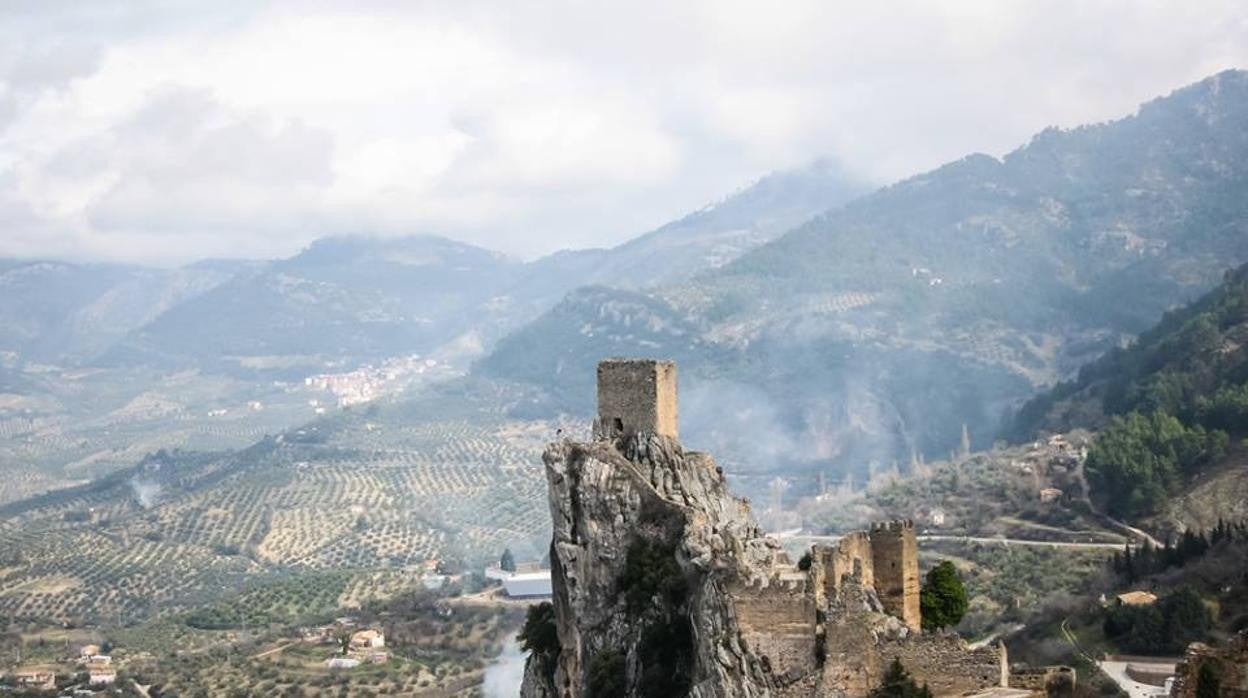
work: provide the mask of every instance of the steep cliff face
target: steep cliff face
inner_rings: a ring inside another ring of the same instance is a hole
[[[531,658],[522,693],[525,697],[603,695],[728,697],[763,696],[774,681],[764,663],[741,644],[729,590],[786,560],[777,543],[763,536],[744,502],[730,495],[712,459],[706,454],[684,451],[674,438],[642,433],[616,441],[602,440],[587,444],[565,441],[551,445],[544,455],[549,486],[553,531],[551,555],[555,611],[561,650],[550,674],[543,672],[540,659]]]

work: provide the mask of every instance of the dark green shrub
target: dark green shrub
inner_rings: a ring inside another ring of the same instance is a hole
[[[524,624],[517,638],[523,650],[532,654],[542,661],[544,672],[548,677],[553,676],[557,659],[561,649],[553,605],[548,601],[528,607]]]
[[[641,672],[638,679],[637,694],[657,698],[682,698],[688,694],[694,668],[694,652],[692,626],[687,616],[677,616],[666,622],[656,622],[645,629],[638,647],[638,656],[641,666]]]
[[[623,654],[609,649],[597,655],[590,664],[587,673],[587,698],[624,698],[627,694],[626,659]]]
[[[919,686],[909,674],[898,658],[894,658],[883,678],[880,685],[869,694],[871,698],[932,698],[932,694],[926,685]]]
[[[617,583],[618,592],[624,595],[630,613],[641,613],[649,607],[653,598],[657,596],[669,608],[675,608],[684,603],[688,590],[687,583],[676,560],[674,546],[638,538],[631,544],[628,550],[624,569]]]

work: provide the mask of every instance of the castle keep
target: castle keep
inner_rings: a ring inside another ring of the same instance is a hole
[[[650,433],[678,439],[677,390],[676,365],[671,361],[628,359],[609,359],[599,363],[597,370],[598,412],[594,430],[595,438],[619,438],[629,434]]]
[[[610,358],[598,366],[598,410],[591,443],[564,440],[551,444],[544,454],[553,526],[551,549],[553,603],[559,644],[554,656],[530,656],[521,693],[523,698],[583,698],[609,686],[629,696],[686,695],[696,698],[817,698],[868,695],[895,657],[937,696],[965,695],[1008,684],[1010,678],[1004,645],[972,649],[955,634],[922,631],[918,547],[912,521],[891,521],[845,535],[832,544],[811,547],[809,565],[796,566],[777,541],[761,532],[745,501],[731,496],[721,471],[708,454],[684,450],[677,438],[676,365],[667,361]]]

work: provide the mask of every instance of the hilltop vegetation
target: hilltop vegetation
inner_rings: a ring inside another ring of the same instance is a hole
[[[1248,337],[1248,265],[1226,273],[1222,284],[1194,302],[1166,314],[1156,326],[1143,333],[1128,348],[1115,348],[1078,371],[1078,376],[1029,401],[1019,412],[1014,425],[1014,435],[1025,437],[1039,430],[1062,431],[1075,427],[1101,426],[1108,416],[1159,411],[1207,428],[1241,431],[1248,413],[1248,355],[1243,346]]]

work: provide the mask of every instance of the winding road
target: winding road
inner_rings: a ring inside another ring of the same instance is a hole
[[[950,535],[916,535],[917,541],[938,541],[985,544],[999,544],[1005,546],[1013,545],[1039,547],[1097,550],[1122,550],[1124,543],[1051,541],[997,537],[966,536]],[[837,542],[842,536],[800,535],[785,536],[785,539],[795,539],[816,542]]]

